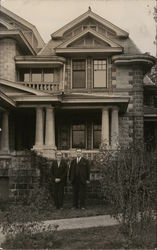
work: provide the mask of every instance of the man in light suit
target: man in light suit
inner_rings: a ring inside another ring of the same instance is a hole
[[[83,157],[82,156],[82,151],[81,149],[77,149],[76,153],[77,155],[76,159],[72,160],[70,167],[69,174],[69,179],[72,185],[73,189],[73,208],[79,208],[79,204],[81,209],[85,209],[86,193],[86,187],[89,182],[90,176],[89,161]]]
[[[57,209],[62,209],[63,207],[64,192],[64,188],[66,184],[67,174],[67,165],[66,161],[62,158],[62,154],[61,152],[57,152],[56,155],[56,160],[53,160],[51,170],[51,176],[54,186],[54,202]]]

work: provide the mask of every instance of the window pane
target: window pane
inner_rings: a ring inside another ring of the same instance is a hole
[[[41,82],[41,80],[42,70],[40,69],[32,69],[32,82]]]
[[[27,69],[22,69],[24,70],[20,70],[19,75],[19,79],[18,80],[22,82],[29,82],[30,80],[30,71]]]
[[[73,84],[73,88],[85,88],[86,84],[86,76],[85,69],[86,67],[85,60],[73,60],[72,68],[73,72],[73,80],[72,78]]]
[[[79,124],[77,125],[73,125],[72,128],[72,147],[77,148],[85,148],[85,125],[83,124]]]
[[[94,87],[105,87],[107,86],[106,79],[106,60],[94,60]]]
[[[83,71],[75,71],[77,72],[73,72],[73,88],[85,88],[85,72]]]
[[[54,80],[54,73],[53,69],[44,69],[44,82],[53,82]]]
[[[93,148],[99,148],[101,141],[101,125],[97,124],[94,124],[93,127]]]
[[[106,87],[106,72],[104,71],[94,71],[94,87]]]

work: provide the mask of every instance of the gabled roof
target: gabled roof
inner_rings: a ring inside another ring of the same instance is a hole
[[[120,49],[120,46],[108,38],[102,35],[94,30],[93,30],[90,28],[88,28],[77,35],[75,36],[70,39],[69,39],[61,44],[57,47],[55,48],[65,48],[69,46],[67,45],[69,45],[75,41],[79,40],[82,37],[88,34],[90,34],[106,43],[111,47],[117,47],[115,48],[119,47]]]
[[[4,38],[7,37],[5,38],[11,37],[15,39],[15,40],[19,42],[19,43],[27,53],[35,55],[36,53],[32,46],[30,44],[25,37],[21,31],[12,29],[10,30],[4,30],[0,32],[0,38]]]
[[[13,19],[18,22],[22,24],[26,27],[30,29],[34,34],[38,42],[38,48],[42,48],[44,46],[44,42],[38,31],[35,26],[30,23],[24,19],[15,14],[4,7],[0,5],[0,12],[4,13],[5,14]]]
[[[64,26],[55,32],[51,34],[52,39],[53,38],[62,37],[66,31],[70,29],[74,26],[75,26],[84,20],[89,17],[100,23],[110,29],[114,31],[117,35],[117,36],[122,37],[128,37],[129,34],[125,31],[121,29],[115,25],[108,21],[103,18],[90,10],[92,9],[89,6],[89,10],[75,19]]]

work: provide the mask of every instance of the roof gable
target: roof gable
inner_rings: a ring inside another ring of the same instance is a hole
[[[117,48],[121,48],[120,46],[108,38],[91,29],[92,28],[89,28],[83,31],[79,34],[72,38],[67,40],[57,47],[57,49],[59,48],[76,47],[92,47],[96,46],[97,47],[108,47]]]
[[[0,6],[0,14],[1,18],[0,19],[0,23],[6,27],[10,30],[11,29],[17,29],[22,31],[26,37],[27,39],[31,41],[30,36],[33,36],[29,33],[33,32],[32,33],[34,37],[34,40],[36,40],[36,47],[41,49],[44,45],[44,42],[38,31],[35,26],[30,23],[24,19],[18,16],[2,6]]]
[[[128,37],[128,33],[125,31],[116,26],[103,18],[95,13],[91,11],[90,7],[89,10],[69,23],[64,26],[63,27],[52,34],[51,33],[52,38],[54,38],[63,37],[65,33],[66,32],[74,27],[75,27],[83,21],[87,19],[87,18],[91,18],[91,20],[95,21],[103,25],[103,26],[116,33],[117,36],[122,37]]]

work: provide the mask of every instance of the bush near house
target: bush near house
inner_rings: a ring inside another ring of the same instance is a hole
[[[96,159],[97,164],[101,167],[102,175],[101,184],[102,188],[102,192],[104,195],[104,199],[110,203],[111,209],[111,213],[115,218],[119,220],[121,225],[121,229],[125,236],[130,241],[136,240],[137,234],[137,224],[139,229],[138,235],[139,234],[142,242],[144,240],[143,235],[146,236],[155,218],[156,214],[156,205],[157,175],[157,156],[156,152],[150,151],[145,150],[143,144],[135,142],[137,144],[131,144],[128,148],[118,147],[117,151],[114,152],[105,150],[105,147],[102,147],[99,154]]]

